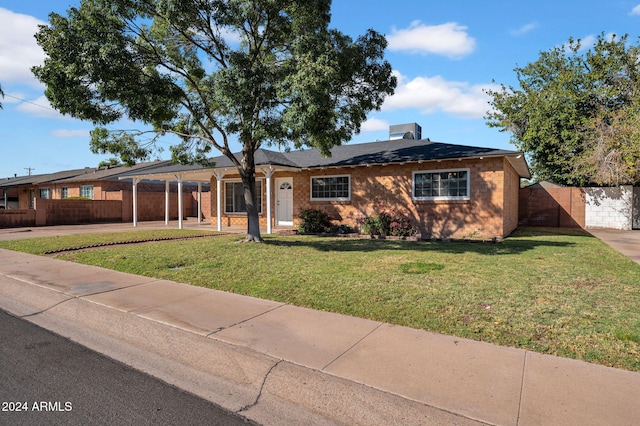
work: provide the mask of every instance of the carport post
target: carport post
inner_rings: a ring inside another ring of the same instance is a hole
[[[272,185],[271,179],[275,169],[271,166],[263,171],[266,178],[266,182],[267,212],[267,235],[272,233]]]
[[[178,227],[179,229],[183,229],[183,213],[182,208],[183,210],[182,189],[182,175],[176,175],[177,180],[178,184]]]
[[[222,232],[222,210],[221,212],[222,206],[222,180],[224,176],[224,172],[220,171],[215,171],[216,183],[217,194],[216,192],[217,199],[217,205],[216,209],[217,213],[217,231]]]
[[[137,228],[137,200],[137,185],[140,181],[142,179],[135,177],[133,179],[133,188],[132,186],[133,192],[133,226]]]

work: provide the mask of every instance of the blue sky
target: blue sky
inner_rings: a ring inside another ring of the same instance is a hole
[[[509,142],[509,135],[488,127],[483,117],[489,107],[482,88],[492,87],[493,82],[513,85],[517,84],[513,68],[537,60],[539,53],[564,44],[571,37],[581,39],[588,48],[598,34],[629,34],[633,43],[637,40],[640,23],[640,0],[533,1],[491,0],[453,0],[437,2],[418,0],[335,0],[332,7],[332,26],[355,37],[372,28],[388,37],[389,47],[386,55],[400,81],[394,96],[387,99],[381,111],[370,113],[360,133],[350,143],[368,142],[388,139],[388,125],[416,122],[422,126],[423,137],[442,142],[507,149],[515,149]],[[91,154],[88,139],[92,124],[62,116],[48,107],[43,87],[31,74],[30,67],[41,63],[44,56],[33,37],[38,24],[46,23],[50,11],[65,15],[68,8],[79,4],[79,0],[1,0],[0,5],[0,84],[5,93],[0,112],[0,178],[27,174],[29,167],[36,174],[95,165],[111,156]]]

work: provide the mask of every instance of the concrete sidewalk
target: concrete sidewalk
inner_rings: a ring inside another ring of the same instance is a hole
[[[400,424],[597,425],[633,425],[640,420],[640,374],[601,366],[325,312],[321,312],[258,299],[0,249],[0,308],[37,324],[263,424],[356,424],[367,425]]]

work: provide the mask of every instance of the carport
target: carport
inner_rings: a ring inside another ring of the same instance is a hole
[[[176,182],[178,186],[178,228],[183,230],[182,186],[185,182],[198,184],[198,224],[202,222],[201,211],[202,183],[211,183],[212,178],[216,178],[216,201],[217,231],[222,231],[223,197],[223,190],[222,185],[229,175],[237,175],[237,168],[225,157],[218,157],[214,159],[217,167],[207,168],[195,165],[190,166],[178,165],[160,166],[154,169],[147,170],[145,174],[138,174],[132,173],[121,177],[118,179],[133,179],[133,226],[137,227],[138,217],[138,203],[137,186],[143,181],[165,181],[165,225],[169,224],[170,183]],[[297,171],[297,169],[286,164],[280,164],[262,154],[262,150],[258,150],[256,157],[256,174],[264,177],[266,189],[266,234],[273,233],[272,219],[273,215],[273,174],[279,171]],[[237,178],[229,178],[229,180],[237,180]]]
[[[121,180],[128,179],[132,179],[133,205],[133,226],[137,228],[138,222],[138,185],[143,181],[165,181],[165,196],[164,211],[165,225],[169,225],[170,186],[172,182],[177,182],[178,226],[179,229],[183,229],[183,184],[186,182],[193,183],[197,183],[197,206],[198,211],[197,218],[199,225],[202,220],[201,210],[202,198],[202,183],[209,183],[211,178],[214,173],[213,169],[196,168],[185,166],[172,165],[150,170],[144,174],[127,175],[119,178]]]

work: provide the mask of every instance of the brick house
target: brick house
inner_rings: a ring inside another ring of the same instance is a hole
[[[8,194],[12,202],[0,218],[0,227],[15,226],[49,225],[83,223],[132,221],[132,183],[118,178],[126,173],[140,173],[150,169],[170,164],[170,161],[154,161],[131,166],[116,166],[68,170],[48,174],[25,176],[0,180],[0,195]],[[175,194],[178,192],[177,185],[163,184],[145,181],[138,184],[141,209],[137,212],[139,220],[159,220],[179,217],[178,204]],[[196,186],[188,186],[184,188],[183,215],[194,215],[193,192]],[[167,210],[158,210],[158,205],[167,204]],[[85,200],[73,200],[81,196]],[[4,199],[1,200],[4,208]],[[166,198],[170,199],[164,204]],[[174,196],[169,197],[172,192]]]
[[[323,157],[316,149],[282,152],[260,149],[255,153],[256,175],[260,224],[271,234],[273,228],[297,226],[299,211],[309,208],[318,208],[327,212],[335,221],[357,227],[357,219],[379,213],[383,209],[393,209],[412,220],[417,226],[423,238],[490,238],[508,236],[518,226],[518,199],[520,178],[531,178],[524,156],[520,152],[433,142],[428,139],[408,139],[405,132],[400,138],[387,141],[338,146],[332,149],[330,157]],[[172,166],[168,169],[160,167],[144,175],[137,175],[138,179],[164,179],[170,175],[179,176],[180,180],[210,183],[211,223],[221,230],[228,226],[246,224],[246,213],[239,174],[230,160],[223,155],[212,159],[214,168]]]

